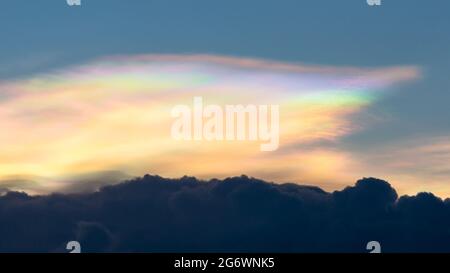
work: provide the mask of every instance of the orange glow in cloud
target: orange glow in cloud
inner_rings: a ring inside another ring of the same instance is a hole
[[[382,96],[393,84],[418,78],[420,73],[416,67],[394,67],[378,69],[365,69],[344,67],[312,66],[272,62],[261,60],[202,55],[183,56],[145,55],[102,59],[85,65],[13,81],[0,82],[0,141],[2,148],[0,155],[0,178],[27,176],[44,177],[41,183],[44,191],[59,190],[58,177],[107,170],[118,170],[134,175],[142,175],[149,172],[171,177],[189,175],[207,178],[239,175],[243,173],[261,178],[283,181],[297,181],[334,187],[326,183],[341,183],[354,177],[347,174],[354,165],[351,155],[334,149],[320,148],[308,148],[308,145],[322,141],[335,141],[359,129],[350,118]],[[202,96],[205,103],[222,105],[229,104],[280,104],[280,150],[272,153],[261,153],[258,147],[259,143],[242,141],[222,142],[212,141],[190,142],[173,140],[170,135],[170,127],[173,121],[170,115],[171,108],[178,104],[192,104],[193,96]]]

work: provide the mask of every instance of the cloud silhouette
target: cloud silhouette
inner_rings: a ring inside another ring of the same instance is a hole
[[[54,252],[65,251],[65,243],[74,240],[80,241],[83,252],[189,252],[194,251],[227,252],[365,252],[367,242],[375,240],[381,242],[383,252],[450,252],[450,201],[440,199],[429,193],[398,197],[396,192],[387,182],[373,178],[364,178],[351,187],[330,193],[315,187],[292,184],[275,184],[244,176],[220,180],[200,181],[192,177],[183,177],[179,179],[167,179],[157,176],[146,175],[123,183],[104,187],[95,192],[72,194],[54,194],[43,196],[30,196],[24,193],[9,192],[0,198],[0,252]]]

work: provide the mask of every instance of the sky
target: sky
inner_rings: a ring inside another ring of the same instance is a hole
[[[70,7],[62,0],[32,1],[2,1],[0,12],[0,161],[0,178],[3,187],[37,193],[60,190],[67,185],[93,183],[106,175],[110,180],[149,173],[172,177],[191,175],[206,179],[246,174],[267,180],[316,185],[328,190],[336,190],[352,184],[359,178],[371,176],[387,180],[402,194],[414,194],[419,191],[429,191],[443,197],[450,197],[450,127],[449,118],[450,22],[448,1],[384,0],[381,7],[369,7],[364,0],[331,1],[213,0],[164,1],[82,0],[82,7]],[[191,104],[193,97],[200,95],[209,103],[280,104],[280,149],[269,153],[260,152],[255,143],[239,142],[176,142],[170,136],[170,108],[178,104]]]

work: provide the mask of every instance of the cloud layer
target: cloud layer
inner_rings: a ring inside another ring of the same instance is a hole
[[[367,241],[380,241],[383,252],[450,252],[450,203],[427,193],[421,193],[415,196],[403,196],[399,198],[396,192],[387,182],[372,178],[360,179],[355,185],[340,191],[329,193],[315,187],[292,184],[273,184],[244,176],[204,182],[190,177],[178,179],[165,179],[158,176],[147,176],[124,183],[106,187],[94,193],[64,195],[56,194],[45,196],[29,196],[23,193],[11,192],[0,198],[0,252],[65,252],[65,245],[68,241],[79,240],[84,252],[184,252],[197,251],[232,252],[236,251],[269,252],[366,252]]]
[[[46,181],[41,181],[41,193],[62,190],[61,177],[111,170],[115,170],[139,176],[149,171],[172,177],[188,174],[206,178],[231,176],[237,173],[246,173],[263,178],[287,181],[305,181],[321,184],[334,178],[336,182],[349,181],[345,169],[349,168],[353,160],[350,155],[335,149],[322,148],[310,149],[309,145],[326,141],[333,142],[360,129],[360,125],[353,123],[351,117],[380,98],[396,84],[417,79],[420,75],[419,68],[411,66],[390,67],[376,69],[304,65],[243,58],[203,55],[144,55],[106,58],[89,63],[27,78],[0,82],[0,142],[3,146],[0,156],[0,179],[10,181],[9,177],[45,177]],[[219,142],[192,142],[174,141],[170,136],[171,119],[170,110],[177,104],[191,105],[193,96],[202,96],[205,104],[280,104],[280,148],[278,153],[262,154],[259,150],[259,143],[241,141]]]

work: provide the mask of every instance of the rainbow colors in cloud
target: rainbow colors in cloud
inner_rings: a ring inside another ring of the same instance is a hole
[[[379,99],[396,84],[413,80],[420,76],[419,68],[404,66],[375,69],[304,65],[240,58],[204,55],[141,55],[104,58],[90,63],[20,79],[0,82],[0,142],[2,146],[0,157],[0,179],[23,177],[44,177],[40,180],[43,191],[60,190],[65,176],[108,170],[118,170],[135,175],[154,173],[170,177],[193,175],[203,178],[231,176],[243,173],[267,179],[302,181],[319,184],[335,178],[352,163],[347,154],[330,148],[310,148],[311,144],[327,141],[334,141],[359,129],[359,125],[352,122],[352,116]],[[206,103],[223,105],[228,104],[280,104],[280,150],[272,153],[260,153],[256,143],[242,141],[222,142],[209,141],[192,142],[174,141],[170,135],[171,119],[170,110],[176,104],[191,104],[194,96],[201,96]]]

